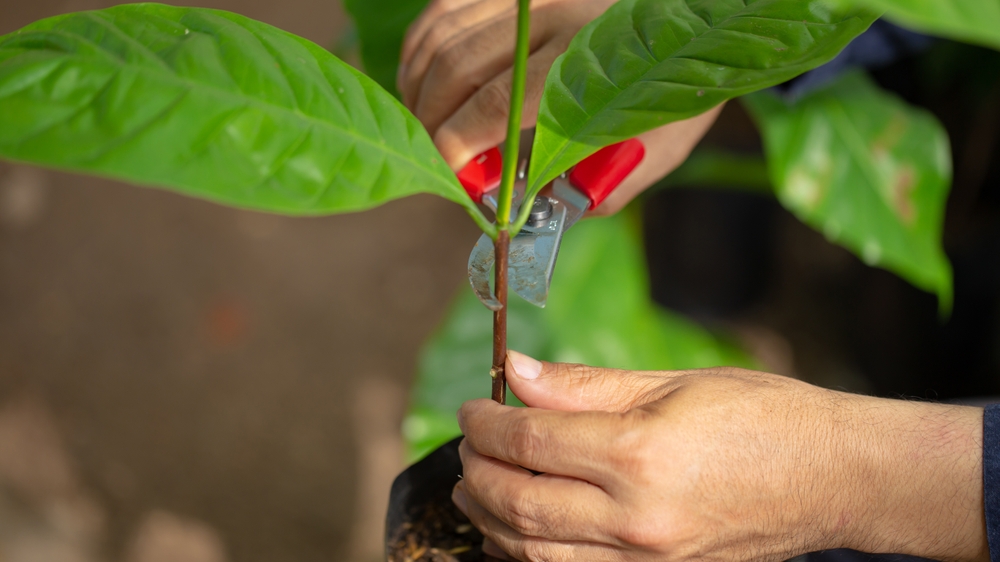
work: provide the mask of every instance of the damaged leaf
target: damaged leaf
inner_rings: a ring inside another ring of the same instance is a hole
[[[891,270],[921,289],[937,294],[942,311],[950,310],[952,295],[952,272],[941,243],[945,206],[951,180],[951,154],[947,133],[934,116],[881,89],[860,71],[846,74],[830,85],[791,103],[772,92],[761,92],[742,98],[761,129],[772,182],[781,203],[809,225],[824,233],[830,240],[848,248],[868,264]]]

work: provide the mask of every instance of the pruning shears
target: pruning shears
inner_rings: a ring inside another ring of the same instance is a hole
[[[563,235],[571,227],[588,211],[600,205],[642,161],[646,150],[639,139],[632,139],[601,149],[552,182],[534,199],[527,224],[510,240],[508,282],[511,289],[530,303],[543,308],[546,304],[551,280]],[[496,211],[503,157],[499,148],[493,148],[477,157],[458,173],[459,180],[472,199]],[[485,234],[479,238],[471,253],[468,264],[469,279],[475,294],[487,308],[496,311],[503,308],[490,289],[490,274],[495,258],[493,240]],[[517,177],[512,204],[512,215],[518,212],[524,196],[533,130],[522,132],[521,146],[526,147],[518,157]]]

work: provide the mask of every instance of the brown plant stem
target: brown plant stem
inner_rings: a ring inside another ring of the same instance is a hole
[[[503,165],[496,209],[496,222],[497,236],[494,240],[495,254],[495,276],[494,293],[502,308],[494,313],[492,385],[492,399],[500,404],[506,404],[506,388],[505,365],[507,349],[508,260],[510,235],[509,231],[515,181],[518,164],[519,144],[525,93],[527,63],[530,47],[530,0],[518,0],[517,30],[512,75],[510,102]]]
[[[503,229],[498,232],[498,236],[495,242],[495,296],[502,306],[500,310],[494,312],[493,337],[493,365],[491,370],[492,384],[492,399],[500,404],[505,404],[506,398],[506,388],[505,365],[507,350],[507,313],[508,279],[509,230]]]

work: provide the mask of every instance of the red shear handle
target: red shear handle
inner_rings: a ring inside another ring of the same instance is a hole
[[[502,156],[498,148],[494,147],[476,157],[457,174],[459,180],[466,191],[475,202],[480,203],[485,193],[497,187],[501,181],[502,167]]]
[[[585,194],[591,201],[590,209],[594,209],[602,203],[610,194],[638,165],[642,161],[645,152],[644,145],[637,139],[632,139],[603,148],[578,164],[569,175],[570,183]],[[481,202],[484,194],[496,188],[501,181],[502,167],[502,155],[498,148],[493,148],[476,157],[457,174],[461,184],[474,201]]]
[[[645,152],[644,145],[637,139],[631,139],[604,148],[579,163],[572,171],[569,176],[570,183],[585,194],[591,201],[590,209],[596,209],[610,194],[638,165],[642,161]]]

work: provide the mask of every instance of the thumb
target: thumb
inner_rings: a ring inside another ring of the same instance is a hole
[[[631,371],[592,367],[584,365],[542,362],[515,351],[508,351],[505,367],[507,382],[512,392],[528,406],[563,411],[599,411],[622,412],[657,399],[667,392],[667,386],[674,376],[667,372]]]

